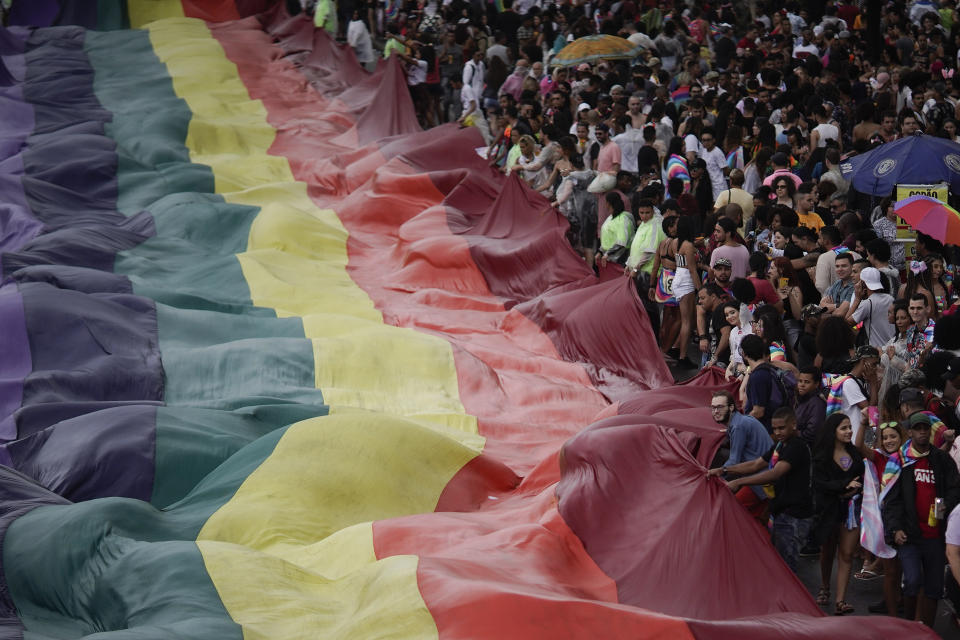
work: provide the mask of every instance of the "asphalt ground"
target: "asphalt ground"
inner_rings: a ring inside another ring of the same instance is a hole
[[[865,615],[869,616],[878,615],[869,613],[868,605],[882,601],[882,577],[867,581],[855,579],[851,575],[845,600],[855,608],[854,616]],[[934,629],[943,639],[960,640],[960,629],[953,622],[953,608],[947,600],[941,600],[938,609]],[[815,596],[820,588],[820,576],[819,557],[799,558],[798,575],[811,594]],[[831,583],[831,603],[822,607],[825,612],[832,615],[834,610],[835,588]],[[853,573],[860,571],[861,561],[854,559]],[[836,563],[833,570],[834,584],[836,573]]]

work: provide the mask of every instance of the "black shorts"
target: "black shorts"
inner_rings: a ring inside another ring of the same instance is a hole
[[[437,97],[443,96],[444,92],[442,85],[438,82],[439,83],[427,83],[426,88],[430,95]]]
[[[424,82],[416,85],[410,85],[409,90],[413,101],[415,105],[421,105],[425,103],[427,98],[427,86]]]
[[[598,230],[598,221],[595,211],[592,215],[588,214],[583,217],[580,228],[580,243],[582,248],[596,250],[598,243],[597,228]]]

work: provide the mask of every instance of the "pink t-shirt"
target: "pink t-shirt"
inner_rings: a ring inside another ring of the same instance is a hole
[[[621,148],[615,143],[610,141],[601,147],[598,155],[597,164],[597,172],[612,172],[615,164],[619,165],[621,162]]]
[[[735,246],[728,246],[724,245],[717,247],[712,251],[710,265],[712,269],[719,258],[726,258],[730,260],[731,264],[731,278],[745,278],[749,272],[749,264],[750,252],[745,246],[738,244]]]

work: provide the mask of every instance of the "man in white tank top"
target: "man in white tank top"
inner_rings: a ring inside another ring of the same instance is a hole
[[[836,125],[829,123],[827,111],[822,104],[813,106],[812,112],[818,123],[816,127],[811,131],[810,138],[810,149],[821,148],[826,146],[826,141],[831,139],[837,142],[838,148],[842,149],[839,129]]]

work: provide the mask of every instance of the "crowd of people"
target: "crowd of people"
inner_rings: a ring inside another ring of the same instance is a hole
[[[919,132],[957,141],[960,112],[960,18],[955,0],[883,3],[875,16],[854,0],[733,2],[634,0],[567,3],[532,1],[417,3],[389,0],[384,4],[339,7],[350,14],[353,33],[366,31],[384,39],[383,55],[402,58],[416,111],[425,127],[451,122],[477,127],[486,145],[477,151],[491,164],[545,196],[569,222],[568,240],[591,268],[618,271],[634,281],[663,354],[676,370],[716,369],[735,391],[715,392],[710,411],[727,430],[728,444],[709,476],[722,476],[739,501],[770,533],[775,548],[794,571],[800,556],[819,554],[822,581],[816,600],[839,615],[855,612],[845,595],[856,562],[858,579],[883,576],[883,599],[870,609],[931,624],[945,589],[960,603],[960,478],[955,431],[960,421],[960,291],[953,285],[960,252],[926,235],[906,237],[894,210],[896,194],[864,194],[853,188],[839,168],[845,159]],[[620,35],[636,47],[632,59],[595,59],[557,65],[558,53],[572,41],[593,34]]]

